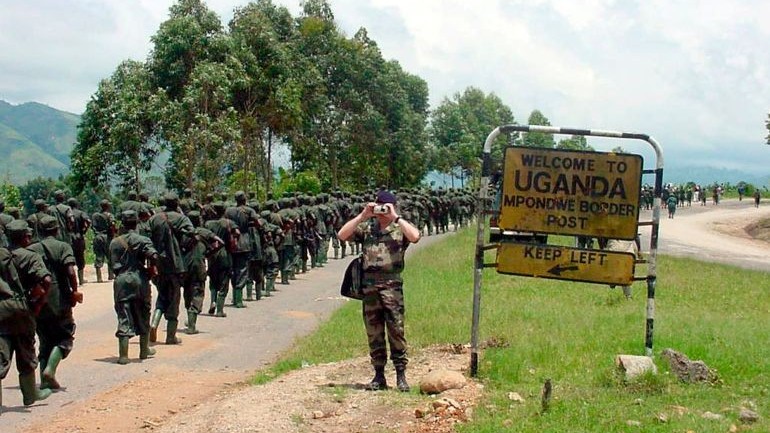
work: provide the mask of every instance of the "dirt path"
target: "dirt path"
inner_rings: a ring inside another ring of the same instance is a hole
[[[770,271],[770,243],[753,239],[744,229],[750,224],[764,218],[770,218],[770,205],[765,205],[755,208],[752,200],[734,200],[723,200],[717,207],[710,203],[706,206],[695,204],[691,207],[678,208],[674,219],[668,219],[666,210],[661,212],[661,223],[659,235],[659,253],[696,258],[700,260],[723,263],[751,269]],[[643,246],[649,245],[648,235],[650,230],[641,227],[640,232],[643,236]],[[651,212],[643,212],[640,220],[651,219]]]
[[[117,340],[114,336],[116,321],[112,303],[112,283],[84,285],[85,303],[74,310],[78,327],[74,349],[70,357],[62,362],[57,376],[65,389],[26,409],[22,404],[14,367],[3,383],[3,405],[0,420],[2,433],[23,432],[134,432],[151,425],[207,400],[249,378],[257,370],[270,363],[297,338],[312,331],[347,299],[339,296],[339,284],[350,257],[343,260],[330,260],[326,267],[301,275],[288,286],[277,284],[278,292],[270,298],[248,303],[245,309],[226,308],[228,318],[222,319],[202,315],[197,323],[201,334],[193,336],[180,335],[184,343],[178,346],[155,345],[158,353],[153,359],[138,362],[138,339],[132,339],[128,355],[135,361],[126,366],[116,366]],[[409,253],[441,239],[444,235],[424,237]],[[159,341],[165,340],[165,332],[159,332]]]

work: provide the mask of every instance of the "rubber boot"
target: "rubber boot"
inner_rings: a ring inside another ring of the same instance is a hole
[[[84,270],[82,269],[78,269],[77,272],[79,285],[83,285],[87,282],[84,277]]]
[[[224,305],[226,301],[226,295],[220,293],[220,294],[217,295],[216,304],[216,317],[227,317],[226,313],[224,311]]]
[[[54,347],[49,356],[44,368],[41,372],[41,382],[40,389],[60,389],[61,387],[55,377],[56,371],[59,364],[63,357],[63,353],[59,347]]]
[[[174,320],[167,320],[167,327],[165,344],[170,345],[174,345],[181,344],[182,340],[176,336],[178,324],[178,321]]]
[[[286,285],[290,284],[289,283],[288,277],[288,273],[282,270],[281,271],[281,284]]]
[[[264,279],[261,280],[255,283],[255,292],[256,298],[258,301],[262,299],[265,295],[265,283]]]
[[[236,308],[245,308],[245,306],[243,303],[243,289],[234,289],[233,294],[233,306]]]
[[[196,327],[197,321],[197,313],[188,311],[187,327],[184,332],[189,335],[192,335],[200,333],[199,332]]]
[[[338,248],[334,248],[334,259],[339,259],[339,248],[337,247]]]
[[[112,268],[108,267],[108,281],[110,281],[114,280],[114,274],[112,270]]]
[[[210,305],[208,311],[208,315],[213,315],[215,312],[217,295],[217,291],[213,289],[210,289],[210,300],[211,298]]]
[[[301,271],[303,274],[308,272],[307,261],[305,261],[303,260],[301,264]]]
[[[157,331],[162,315],[162,310],[156,309],[153,314],[150,326],[149,341],[153,343],[157,341]]]
[[[119,355],[117,363],[121,365],[125,365],[129,363],[128,353],[129,345],[129,337],[118,337],[119,347]]]
[[[253,296],[253,282],[249,281],[246,286],[246,291],[247,295],[245,299],[243,300],[251,302],[255,300]]]
[[[405,367],[397,367],[396,369],[397,379],[396,377],[397,385],[397,389],[401,392],[410,392],[410,387],[408,383],[406,378]]]
[[[387,389],[387,384],[384,372],[384,366],[375,366],[375,375],[369,384],[366,385],[366,389],[372,391],[383,390]]]
[[[275,289],[275,279],[273,278],[268,278],[266,281],[265,293],[264,297],[268,297],[272,296],[272,293]]]
[[[156,354],[156,350],[149,347],[149,334],[141,334],[140,337],[140,359],[146,359]]]
[[[96,272],[97,279],[97,283],[102,283],[104,282],[102,276],[101,268],[95,268]]]
[[[631,286],[622,286],[622,288],[624,295],[626,299],[632,299],[632,297]]]
[[[35,374],[34,372],[24,375],[19,375],[19,384],[23,397],[23,402],[24,406],[29,406],[33,404],[37,401],[43,400],[49,397],[52,392],[48,389],[37,389],[35,381]]]

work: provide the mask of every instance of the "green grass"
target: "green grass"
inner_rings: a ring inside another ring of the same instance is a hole
[[[770,431],[770,305],[768,273],[663,256],[658,259],[658,280],[656,296],[655,354],[660,373],[628,384],[614,372],[614,357],[618,354],[644,354],[646,284],[634,284],[634,299],[626,302],[620,290],[598,285],[499,275],[492,270],[484,271],[480,333],[482,341],[496,341],[480,355],[479,378],[486,386],[484,401],[478,406],[472,423],[459,427],[461,432],[584,432],[670,431],[725,432],[737,421],[740,406],[753,403],[761,417],[751,431]],[[418,252],[408,260],[405,281],[407,338],[413,350],[432,344],[467,343],[470,338],[473,276],[472,261],[475,237],[471,231],[465,231]],[[367,354],[367,350],[359,303],[351,302],[341,308],[314,334],[300,340],[277,364],[259,374],[253,382],[261,383],[306,363],[328,362]],[[721,383],[688,385],[675,380],[658,354],[667,346],[685,353],[692,359],[701,359],[719,372]],[[540,414],[540,391],[546,378],[553,379],[553,402],[546,413]],[[514,390],[526,398],[525,404],[511,404],[506,395]],[[723,420],[705,420],[700,415],[707,411],[725,415]],[[675,413],[674,405],[688,408],[682,416]],[[666,424],[655,419],[659,413],[667,414]],[[629,420],[638,421],[642,426],[628,426]]]

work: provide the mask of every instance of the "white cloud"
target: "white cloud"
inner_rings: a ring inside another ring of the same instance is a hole
[[[710,161],[720,166],[737,165],[766,171],[768,147],[762,145],[767,132],[764,126],[770,106],[770,29],[765,22],[770,13],[770,3],[764,0],[644,1],[596,0],[476,0],[331,0],[339,24],[349,36],[363,25],[378,43],[385,57],[397,59],[405,69],[422,77],[429,83],[432,105],[472,85],[500,95],[522,123],[532,109],[540,109],[555,125],[629,130],[651,133],[665,146],[668,162],[683,165],[689,160]],[[172,0],[29,0],[22,2],[4,2],[0,26],[0,98],[18,102],[34,100],[74,112],[81,112],[100,79],[109,75],[118,63],[126,58],[145,59],[151,48],[150,38],[167,15]],[[235,6],[247,3],[243,0],[208,0],[209,7],[220,15],[225,26]],[[288,7],[295,15],[299,12],[299,0],[273,0]]]

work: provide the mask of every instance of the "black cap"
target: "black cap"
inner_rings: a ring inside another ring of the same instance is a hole
[[[385,203],[396,204],[397,202],[397,197],[387,190],[383,190],[378,192],[376,197],[375,202],[379,204],[387,204]]]

